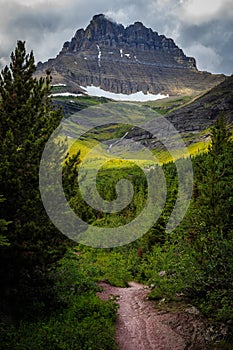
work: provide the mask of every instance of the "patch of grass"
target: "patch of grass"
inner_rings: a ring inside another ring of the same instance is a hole
[[[189,96],[174,97],[170,97],[165,99],[143,103],[144,106],[151,108],[158,113],[162,115],[165,115],[188,104],[190,103],[194,100],[196,96],[192,95],[187,95]]]
[[[72,101],[72,103],[79,105],[81,104],[82,105],[87,107],[97,105],[103,103],[109,102],[110,101],[106,98],[102,97],[94,97],[85,95],[83,96],[55,96],[54,95],[53,100],[64,101]],[[64,90],[64,87],[56,87],[52,89],[52,93],[56,93],[55,92],[55,90],[57,90],[56,92],[65,92],[60,90]],[[67,87],[66,90],[67,92]]]
[[[209,151],[208,150],[209,142],[200,141],[187,146],[187,151],[184,155],[184,152],[180,149],[175,149],[174,148],[172,156],[167,150],[162,150],[154,149],[153,152],[156,157],[157,158],[160,165],[175,161],[181,158],[185,158],[188,156],[194,156],[201,153]]]
[[[52,95],[54,93],[61,93],[67,91],[67,88],[69,87],[65,86],[52,86],[51,91]]]

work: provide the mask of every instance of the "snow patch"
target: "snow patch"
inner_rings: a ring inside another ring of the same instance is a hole
[[[55,87],[64,87],[68,86],[65,84],[59,83],[57,84],[53,84],[50,86]]]
[[[98,52],[98,66],[101,67],[101,57],[102,53],[98,44],[96,45]]]
[[[126,53],[127,54],[123,54],[128,58],[130,58],[130,54]]]
[[[120,51],[121,58],[123,58],[123,49],[118,50]]]
[[[120,101],[126,101],[141,102],[152,101],[160,99],[168,98],[169,96],[168,94],[166,95],[159,94],[155,95],[148,92],[145,95],[142,91],[138,92],[128,95],[127,94],[115,93],[107,91],[104,90],[99,87],[97,87],[92,85],[86,87],[80,86],[81,89],[85,90],[87,94],[92,96],[99,97],[105,97],[113,100]]]
[[[72,96],[74,97],[83,96],[83,94],[78,94],[67,92],[63,92],[65,93],[54,93],[49,96],[55,97],[60,96],[65,96],[67,97]]]

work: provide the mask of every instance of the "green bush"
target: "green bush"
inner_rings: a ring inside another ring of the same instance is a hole
[[[91,276],[91,269],[88,269],[87,260],[83,259],[84,265],[72,251],[71,253],[61,260],[59,265],[51,274],[54,284],[54,293],[57,297],[57,308],[46,316],[37,316],[37,321],[31,322],[27,320],[22,321],[17,325],[7,325],[2,323],[0,327],[1,335],[0,349],[5,350],[59,350],[112,350],[116,349],[114,337],[117,306],[112,300],[106,301],[102,301],[96,295],[98,287],[95,281],[97,275]],[[36,312],[36,310],[31,310],[31,312]]]

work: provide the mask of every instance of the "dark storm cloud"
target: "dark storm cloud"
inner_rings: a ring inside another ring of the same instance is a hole
[[[2,62],[7,61],[11,51],[15,46],[17,40],[26,40],[29,48],[31,49],[40,50],[43,44],[46,40],[47,35],[55,32],[60,27],[56,24],[61,21],[61,16],[49,9],[34,7],[30,7],[24,6],[16,2],[7,3],[0,15],[0,53]]]
[[[197,60],[199,68],[216,72],[232,73],[232,46],[233,0],[186,0],[129,0],[108,0],[64,0],[0,0],[0,65],[6,63],[18,39],[26,40],[28,49],[33,49],[37,60],[46,60],[57,55],[65,41],[70,40],[77,29],[87,26],[93,15],[103,13],[126,26],[136,21],[140,21],[160,33],[173,38],[186,54],[194,56]]]
[[[180,29],[178,41],[183,48],[188,48],[200,46],[205,47],[212,51],[218,59],[216,62],[215,67],[211,67],[216,72],[220,72],[224,71],[228,74],[233,74],[233,35],[232,20],[219,21],[221,20],[212,20],[212,21],[198,25],[185,25]],[[211,58],[206,56],[206,62],[203,60],[200,65],[207,70],[208,65]]]

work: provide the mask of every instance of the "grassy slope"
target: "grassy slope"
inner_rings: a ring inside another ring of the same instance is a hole
[[[170,98],[155,101],[147,102],[143,103],[143,105],[151,108],[157,112],[162,115],[165,115],[186,105],[193,102],[195,99],[199,97],[199,95],[188,95],[190,96],[174,97],[168,97]]]
[[[121,137],[131,128],[126,125],[108,125],[101,128],[100,132],[89,135],[83,140],[79,140],[74,143],[72,138],[69,139],[69,144],[73,144],[72,148],[69,151],[70,155],[76,154],[79,149],[81,152],[81,159],[84,159],[92,148],[97,145],[99,141],[113,140]],[[190,96],[178,97],[172,97],[167,99],[143,103],[139,103],[139,104],[147,107],[162,115],[165,115],[173,111],[190,104],[199,97],[195,95]],[[91,107],[107,101],[106,99],[85,96],[83,97],[54,97],[54,100],[62,104],[66,107],[72,104],[72,109],[82,110],[80,109]],[[184,141],[190,144],[188,150],[191,156],[203,151],[206,151],[208,147],[208,142],[202,141],[192,143],[192,136],[184,135]],[[166,151],[159,151],[155,149],[153,152],[160,164],[166,163],[172,161],[172,156]],[[126,161],[113,160],[107,165],[112,164],[113,167],[128,167],[129,163]],[[69,125],[65,127],[66,131],[73,129],[77,131],[80,127],[76,124],[71,122]],[[139,154],[139,164],[146,167],[153,165],[150,161],[143,161]],[[105,152],[101,157],[106,161],[110,160],[111,158],[107,152]],[[90,155],[91,160],[90,165],[91,168],[95,167],[94,155]],[[175,153],[175,159],[179,159],[181,155],[179,149],[173,153]],[[63,87],[53,87],[54,91],[58,92],[65,89]],[[132,121],[133,120],[138,116],[131,116]],[[107,146],[105,146],[106,150]]]
[[[179,97],[172,97],[151,102],[138,103],[155,111],[155,116],[159,114],[164,116],[178,110],[182,113],[182,108],[187,107],[191,111],[197,107],[207,109],[213,106],[224,104],[226,100],[230,101],[232,96],[232,86],[233,79],[231,76],[222,83],[211,90],[203,92],[201,95],[195,95]],[[81,151],[81,160],[85,157],[91,149],[101,141],[112,140],[122,137],[131,127],[127,125],[106,125],[96,132],[85,136],[84,140],[76,142],[70,151],[71,156],[79,150]],[[75,111],[79,111],[84,108],[92,107],[108,101],[107,99],[103,98],[83,96],[84,97],[55,97],[54,100],[64,106],[64,111],[72,114]],[[195,155],[198,153],[207,151],[209,144],[209,138],[207,137],[209,133],[209,128],[197,134],[188,133],[184,133],[182,137],[187,146],[190,156]],[[167,151],[160,151],[154,148],[153,152],[160,164],[169,162],[173,159]],[[124,167],[129,165],[127,161],[112,160],[108,165],[110,164],[114,167]],[[67,132],[74,130],[79,130],[80,126],[72,122],[65,127]],[[147,120],[139,120],[137,115],[130,115],[126,108],[127,120],[144,122]],[[139,163],[146,168],[152,164],[147,161],[143,161],[141,154],[134,156],[139,159]],[[179,150],[174,150],[174,158],[178,160],[182,155]],[[103,160],[107,161],[111,158],[105,150],[102,156]],[[64,91],[64,87],[54,87],[54,92]],[[91,168],[95,167],[94,157],[92,154],[90,165]],[[232,114],[231,108],[224,113],[228,116]],[[70,139],[69,143],[73,143],[73,139]],[[107,150],[106,144],[104,149]]]

